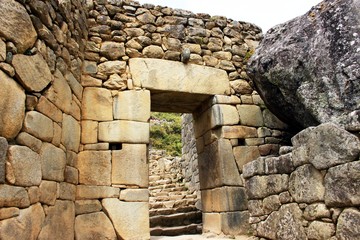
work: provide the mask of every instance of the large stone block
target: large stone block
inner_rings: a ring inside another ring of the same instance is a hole
[[[2,5],[0,9],[0,35],[13,42],[16,46],[19,53],[23,53],[34,45],[37,38],[37,34],[31,21],[30,17],[27,13],[26,9],[19,3],[15,1],[11,0],[3,0]]]
[[[2,137],[0,137],[0,184],[4,183],[5,181],[5,173],[6,173],[5,169],[6,159],[8,147],[8,143],[6,139]]]
[[[313,221],[309,226],[307,232],[308,239],[331,239],[331,238],[335,233],[335,228],[333,223],[328,223],[320,221]]]
[[[239,170],[242,172],[243,166],[249,162],[255,160],[259,157],[260,157],[259,150],[257,146],[236,146],[238,147],[234,147],[233,150],[237,165]]]
[[[62,74],[58,69],[54,74],[54,80],[51,86],[46,93],[45,97],[46,96],[48,100],[49,100],[64,112],[68,114],[71,112],[71,108],[72,96],[71,89],[69,85]]]
[[[150,91],[145,90],[137,91],[133,90],[131,91],[127,91],[119,92],[117,96],[115,96],[113,105],[114,119],[121,120],[127,120],[147,122],[150,118]]]
[[[149,143],[149,123],[131,121],[121,120],[106,122],[99,122],[99,131],[98,135],[99,141],[110,142],[133,143]]]
[[[198,93],[203,94],[213,95],[217,94],[222,95],[227,95],[230,91],[230,86],[228,77],[226,72],[222,70],[193,64],[184,64],[179,62],[169,61],[158,59],[146,59],[134,58],[129,60],[130,69],[134,82],[135,86],[141,87],[152,90],[160,90],[180,92]]]
[[[360,141],[357,137],[332,123],[325,123],[313,128],[306,129],[296,135],[291,139],[294,147],[293,154],[294,161],[302,163],[305,162],[309,162],[313,164],[316,169],[325,169],[340,164],[352,161],[357,160],[360,152]]]
[[[84,120],[107,121],[113,120],[113,115],[112,108],[113,102],[111,94],[109,90],[101,88],[89,87],[84,90],[83,94],[82,105],[82,116]]]
[[[111,60],[115,60],[123,56],[125,56],[125,50],[124,43],[110,42],[104,42],[101,44],[100,53],[100,54],[104,56],[108,59]]]
[[[208,189],[227,185],[236,186],[240,186],[243,184],[240,175],[238,168],[237,168],[230,141],[226,139],[220,139],[205,147],[204,152],[200,154],[198,159],[199,163],[199,169],[200,185],[201,189]]]
[[[201,190],[201,197],[203,204],[203,212],[219,212],[240,211],[247,210],[248,206],[247,195],[246,197],[245,188],[241,187],[220,187],[222,188],[217,188],[209,190]]]
[[[89,213],[98,212],[102,210],[102,206],[100,201],[98,200],[79,200],[75,201],[75,214],[77,215]]]
[[[64,151],[62,149],[58,148],[51,144],[47,143],[43,143],[40,153],[41,161],[41,167],[42,171],[43,179],[57,181],[62,182],[60,181],[64,181],[64,174],[66,163],[66,155]]]
[[[65,114],[63,114],[62,133],[61,139],[61,143],[65,146],[67,150],[71,150],[72,151],[77,152],[79,151],[80,139],[81,131],[80,124],[76,119],[69,115]]]
[[[239,111],[240,121],[241,125],[252,126],[254,126],[258,127],[263,126],[264,123],[262,113],[260,107],[255,105],[238,105],[237,107],[238,113]]]
[[[58,198],[64,200],[68,200],[75,201],[76,193],[76,186],[73,184],[68,183],[64,182],[60,182],[59,185],[58,194]]]
[[[354,208],[346,208],[340,215],[337,222],[336,233],[336,237],[341,240],[354,239],[359,239],[360,235],[360,211]]]
[[[268,196],[280,193],[287,190],[288,188],[289,177],[286,175],[274,174],[276,175],[262,176],[256,176],[249,178],[251,179],[246,180],[245,184],[247,192],[249,199],[257,199],[264,198]]]
[[[4,137],[8,139],[13,139],[21,130],[25,114],[25,101],[26,97],[23,89],[11,78],[2,71],[0,69],[0,86],[1,84],[0,93],[0,129],[0,136]]]
[[[24,187],[19,187],[2,184],[0,186],[0,207],[15,207],[24,208],[30,206],[30,202],[29,197],[27,192]]]
[[[78,160],[76,166],[79,171],[79,183],[87,185],[111,185],[111,151],[83,151],[78,154]]]
[[[52,80],[52,75],[48,66],[41,54],[37,54],[30,56],[19,54],[13,56],[12,64],[15,69],[17,78],[25,89],[30,92],[41,92]]]
[[[79,82],[74,76],[71,72],[68,72],[65,76],[66,79],[73,93],[74,93],[78,100],[81,100],[82,98],[83,88],[81,84]]]
[[[135,185],[142,187],[148,187],[149,180],[148,179],[148,173],[149,169],[147,158],[147,148],[145,144],[122,144],[122,150],[112,151],[112,184],[116,184]]]
[[[38,153],[39,153],[42,145],[42,141],[29,134],[25,132],[21,132],[17,137],[16,139],[16,143],[20,145],[23,145],[28,147],[32,150]]]
[[[86,144],[90,144],[97,143],[98,135],[97,136],[98,130],[98,122],[94,121],[86,120],[82,121],[81,122],[81,143]]]
[[[57,200],[54,206],[50,206],[47,210],[47,214],[40,233],[38,239],[39,240],[48,240],[50,235],[52,239],[72,240],[74,239],[75,210],[73,201],[68,201]]]
[[[41,96],[37,105],[36,106],[36,110],[50,118],[54,121],[60,123],[62,122],[62,114],[61,110],[57,107],[45,97],[43,96]]]
[[[91,199],[110,198],[119,198],[120,193],[120,189],[118,188],[111,187],[107,186],[94,186],[78,185],[77,188],[76,195],[76,199]]]
[[[324,181],[325,185],[325,203],[330,206],[336,206],[343,207],[347,206],[360,205],[360,193],[359,189],[360,183],[360,178],[359,174],[360,170],[360,161],[358,161],[349,163],[333,167],[329,169]]]
[[[14,207],[10,207],[8,208],[0,208],[0,220],[2,220],[10,218],[19,216],[20,212],[19,208]]]
[[[250,227],[249,220],[250,216],[248,211],[243,211],[241,212],[231,212],[221,213],[221,228],[222,232],[226,235],[244,235],[248,233],[250,229]]]
[[[42,181],[39,187],[40,195],[40,202],[45,204],[48,205],[54,205],[56,200],[58,191],[57,184],[56,182],[52,181],[44,181],[46,180]]]
[[[256,128],[243,126],[224,126],[218,131],[220,131],[218,135],[223,138],[232,139],[238,139],[253,138],[257,137],[257,132]]]
[[[126,68],[127,65],[125,61],[121,61],[115,60],[117,61],[107,61],[103,63],[99,64],[97,69],[98,73],[105,75],[120,74],[125,72]]]
[[[209,232],[217,234],[221,234],[221,213],[203,213],[203,231],[204,233]]]
[[[15,180],[12,183],[19,186],[29,186],[40,185],[42,177],[41,168],[41,162],[39,154],[38,154],[27,147],[14,145],[9,147],[8,153],[8,157],[7,176],[7,180],[11,179]]]
[[[289,183],[289,191],[296,202],[300,202],[311,203],[324,200],[325,189],[324,184],[323,176],[320,171],[316,169],[310,164],[306,164],[297,168],[290,176]]]
[[[93,213],[81,215],[76,217],[75,222],[75,239],[80,240],[98,239],[115,240],[117,239],[115,231],[113,226],[109,218],[102,212],[96,212],[98,213]]]
[[[28,208],[20,210],[20,214],[16,217],[0,221],[0,233],[1,239],[20,239],[35,240],[37,239],[43,224],[45,218],[45,214],[43,209],[40,203],[33,205]]]
[[[54,134],[53,121],[49,118],[42,114],[35,111],[30,111],[26,113],[26,114],[24,122],[23,130],[28,133],[42,140],[47,142],[51,142]]]
[[[263,157],[261,157],[257,159],[248,163],[243,166],[243,177],[245,178],[249,178],[256,175],[261,175],[265,174],[265,158]]]
[[[148,203],[138,202],[123,202],[117,199],[112,198],[102,199],[102,204],[106,213],[110,218],[113,224],[118,237],[124,239],[150,239],[149,216]]]
[[[120,191],[120,200],[128,202],[148,202],[149,200],[149,190],[147,189],[125,189]]]

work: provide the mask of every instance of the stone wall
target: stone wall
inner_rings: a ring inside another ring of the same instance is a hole
[[[245,179],[245,184],[249,199],[248,204],[250,216],[250,222],[255,236],[273,239],[359,239],[360,227],[360,195],[359,188],[360,184],[359,171],[360,163],[359,158],[360,142],[358,137],[333,124],[327,123],[314,127],[305,129],[292,138],[293,147],[280,147],[280,157],[262,157],[245,165],[243,169],[243,175]]]

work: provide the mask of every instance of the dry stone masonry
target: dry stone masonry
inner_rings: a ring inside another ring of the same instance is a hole
[[[128,0],[30,0],[26,1],[0,0],[0,239],[150,239],[149,202],[155,200],[148,190],[154,179],[149,179],[149,120],[151,111],[190,113],[184,119],[183,169],[186,183],[194,198],[201,195],[201,202],[195,206],[202,211],[203,232],[230,235],[250,234],[271,239],[359,239],[359,135],[355,126],[350,133],[335,125],[327,124],[305,130],[292,138],[293,147],[282,147],[289,144],[292,130],[268,110],[247,74],[247,63],[262,37],[261,30],[254,25],[222,17],[151,5]],[[357,77],[356,71],[344,75]]]

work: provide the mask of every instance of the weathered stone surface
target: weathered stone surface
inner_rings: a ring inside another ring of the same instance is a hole
[[[98,139],[97,135],[98,131],[98,123],[97,121],[85,120],[83,121],[81,121],[81,143],[86,144],[88,144],[97,143],[97,139]]]
[[[72,150],[70,151],[78,152],[79,150],[80,138],[81,134],[80,132],[81,130],[79,122],[71,116],[64,113],[63,115],[62,132],[61,139],[61,143],[65,146],[67,150]]]
[[[62,113],[60,109],[58,108],[44,96],[41,96],[36,106],[36,110],[50,118],[54,121],[59,123],[62,122]]]
[[[98,71],[98,73],[106,75],[119,74],[124,73],[126,68],[126,62],[124,61],[109,61],[99,64],[97,69]]]
[[[59,188],[58,193],[59,197],[57,198],[64,200],[68,200],[75,201],[76,191],[76,186],[72,184],[64,182],[60,182],[59,184]]]
[[[148,207],[148,203],[138,202],[123,202],[113,198],[102,199],[102,204],[106,213],[110,218],[114,226],[116,232],[119,237],[125,239],[150,239],[149,218]]]
[[[10,207],[8,208],[1,208],[0,211],[0,220],[6,219],[19,216],[20,212],[19,208],[14,207]]]
[[[324,200],[325,189],[323,181],[323,176],[320,171],[319,171],[309,164],[307,164],[297,168],[290,176],[289,183],[289,191],[296,202],[300,202],[311,203]]]
[[[275,129],[286,129],[288,128],[287,124],[286,124],[276,117],[270,110],[266,109],[261,113],[263,113],[263,117],[264,125],[267,127]]]
[[[15,179],[14,184],[21,186],[27,186],[40,185],[42,177],[41,168],[41,162],[39,154],[38,154],[27,147],[14,145],[9,147],[8,154],[8,162],[11,166],[12,170],[11,173]],[[6,173],[9,174],[9,172]]]
[[[57,197],[57,183],[53,181],[44,181],[46,180],[42,181],[39,187],[40,195],[40,202],[49,205],[54,205]]]
[[[309,221],[312,220],[324,218],[330,218],[331,214],[329,209],[328,209],[324,203],[316,203],[309,205],[305,208],[304,213],[303,215],[305,219]]]
[[[248,74],[252,77],[259,92],[271,110],[284,120],[292,123],[294,127],[307,127],[330,121],[345,126],[349,129],[360,130],[359,112],[353,111],[360,108],[360,85],[358,79],[357,69],[359,69],[359,54],[356,49],[360,46],[359,38],[355,37],[360,30],[358,13],[355,9],[359,8],[359,2],[350,0],[331,1],[312,9],[307,13],[284,24],[279,25],[268,32],[250,61]]]
[[[0,35],[11,41],[15,43],[17,50],[21,53],[32,47],[34,45],[37,38],[37,34],[34,28],[30,18],[25,9],[21,4],[15,1],[11,0],[2,0],[2,6],[0,10]]]
[[[245,184],[249,198],[252,199],[257,199],[262,198],[279,193],[280,193],[287,190],[288,186],[289,179],[288,175],[273,174],[275,175],[265,176],[255,176],[247,180],[246,180]]]
[[[217,234],[220,234],[221,232],[221,214],[219,213],[203,213],[203,231],[205,232],[209,232]]]
[[[243,166],[243,177],[245,178],[249,178],[256,175],[261,175],[265,174],[265,158],[263,157],[261,157],[257,159],[248,163]]]
[[[2,137],[0,137],[0,184],[5,183],[5,172],[6,174],[5,168],[7,153],[8,147],[8,143],[6,139]]]
[[[142,54],[148,58],[160,59],[163,58],[164,54],[164,53],[163,49],[159,46],[151,45],[152,46],[148,46],[143,49]]]
[[[221,129],[221,131],[220,136],[224,138],[233,139],[243,139],[248,138],[257,137],[257,132],[256,128],[249,127],[243,126],[223,126]]]
[[[65,77],[72,91],[79,100],[83,99],[82,98],[83,88],[81,84],[79,82],[74,76],[71,72],[70,72],[66,74]]]
[[[239,105],[238,104],[237,109],[239,113],[241,126],[242,125],[251,126],[255,126],[260,127],[258,126],[263,126],[264,122],[263,123],[263,118],[261,110],[259,106],[251,105]]]
[[[327,223],[319,221],[313,221],[309,226],[307,232],[308,239],[316,239],[323,240],[330,239],[335,233],[335,227],[333,223]]]
[[[95,186],[77,185],[76,199],[90,199],[109,198],[118,198],[119,196],[120,192],[119,188],[117,188],[106,186]]]
[[[231,87],[233,88],[236,93],[243,94],[251,94],[253,91],[252,87],[251,87],[247,81],[243,80],[235,80],[230,82]]]
[[[4,239],[23,239],[36,240],[40,232],[43,223],[45,218],[45,214],[42,207],[40,203],[38,203],[20,211],[19,216],[1,221],[0,222],[0,236]]]
[[[75,212],[74,203],[70,201],[57,200],[54,206],[50,206],[47,210],[47,214],[40,233],[38,239],[41,240],[46,240],[50,236],[54,239],[74,240],[74,234]]]
[[[53,137],[53,122],[51,119],[40,113],[35,111],[30,111],[26,113],[26,114],[24,122],[23,130],[36,137],[42,140],[47,142],[51,142]]]
[[[99,88],[89,87],[84,90],[83,94],[82,107],[82,116],[84,120],[107,121],[113,120],[112,103],[113,102],[110,90]]]
[[[113,109],[114,115],[114,119],[125,120],[148,122],[150,115],[150,91],[146,90],[140,91],[129,91],[119,92],[118,95],[114,98]]]
[[[76,217],[75,222],[75,238],[79,240],[97,239],[116,240],[117,238],[112,224],[108,217],[102,212],[93,213],[81,215]]]
[[[25,99],[26,97],[23,89],[14,80],[4,73],[5,72],[0,71],[0,86],[1,84],[0,93],[0,107],[0,135],[5,138],[10,139],[14,138],[20,131],[22,126],[25,113]]]
[[[232,147],[230,141],[226,139],[220,139],[205,147],[205,151],[199,155],[198,160],[200,183],[201,181],[201,189],[206,189],[228,185],[233,186],[237,186],[242,185],[242,181],[240,176],[232,150]]]
[[[70,166],[66,166],[65,169],[65,174],[64,172],[65,180],[65,181],[73,184],[78,184],[78,170],[75,168]]]
[[[120,120],[115,121],[107,122],[99,122],[99,133],[98,137],[99,141],[110,142],[138,143],[149,143],[149,123],[132,121]]]
[[[248,211],[243,211],[241,212],[233,212],[221,213],[221,228],[223,233],[227,235],[243,235],[248,233],[250,229],[249,222],[249,218],[250,216]]]
[[[149,190],[147,189],[125,189],[120,192],[120,200],[128,202],[148,202],[149,200]]]
[[[102,207],[102,206],[99,200],[77,200],[75,203],[75,214],[77,215],[89,213],[97,212],[101,211]]]
[[[225,94],[230,92],[228,76],[225,71],[213,68],[191,64],[184,65],[184,64],[177,62],[158,59],[146,59],[134,58],[129,61],[130,69],[134,82],[134,86],[143,87],[152,90],[163,90],[179,92],[185,92],[205,94]]]
[[[112,151],[112,175],[111,180],[113,184],[117,184],[136,185],[142,187],[148,187],[148,171],[147,152],[147,148],[145,144],[122,144],[122,150]]]
[[[72,96],[71,89],[69,85],[62,74],[59,70],[56,70],[54,74],[54,80],[51,86],[46,93],[46,97],[54,104],[60,109],[64,112],[69,114],[71,112],[71,108]]]
[[[360,182],[360,178],[359,174],[360,168],[360,161],[357,161],[330,168],[327,173],[324,180],[325,186],[325,203],[330,206],[345,206],[360,205],[360,194],[359,190]]]
[[[0,186],[0,207],[17,207],[22,208],[30,206],[30,205],[29,197],[27,192],[24,187],[19,187],[2,184]]]
[[[115,60],[123,56],[125,56],[125,50],[124,43],[110,42],[104,42],[101,44],[100,53],[100,54],[104,56],[108,59],[111,60]]]
[[[78,160],[76,166],[79,171],[79,183],[87,185],[111,185],[111,151],[83,151],[78,154]]]
[[[34,151],[38,153],[39,153],[42,144],[41,140],[40,140],[25,132],[22,132],[17,136],[16,141],[18,144],[27,146],[28,147]]]
[[[251,161],[255,160],[260,156],[259,152],[258,147],[254,146],[236,146],[238,147],[234,147],[233,150],[237,165],[239,170],[242,171],[244,165]]]
[[[294,168],[291,157],[291,154],[286,154],[288,155],[283,155],[279,157],[267,157],[265,160],[265,173],[268,174],[280,174],[289,173],[293,172],[295,168]]]
[[[247,210],[247,204],[248,206],[247,197],[245,192],[245,188],[241,187],[220,187],[222,188],[217,188],[209,190],[201,190],[202,195],[201,197],[203,204],[203,212],[219,212],[240,211]]]
[[[301,132],[292,138],[292,142],[294,147],[293,156],[294,161],[303,163],[310,162],[318,169],[325,169],[340,164],[356,160],[358,158],[360,150],[360,139],[332,123],[326,123],[318,126],[318,127],[311,129],[306,129]]]
[[[48,66],[41,54],[37,54],[30,56],[20,54],[16,54],[13,58],[12,63],[15,69],[17,78],[25,89],[30,92],[34,91],[35,92],[40,92],[50,83],[52,79],[52,75]]]
[[[47,143],[43,143],[40,153],[41,161],[41,166],[43,179],[57,181],[62,182],[60,181],[64,181],[64,173],[66,162],[66,155],[65,153],[62,149],[58,148],[51,144]]]
[[[103,86],[109,89],[116,90],[125,90],[127,87],[127,83],[126,79],[121,78],[118,74],[113,74],[111,75],[110,75],[109,79],[103,83]]]
[[[6,45],[4,41],[2,40],[0,40],[0,62],[2,62],[6,60]]]
[[[358,239],[360,236],[360,211],[354,208],[348,208],[343,211],[340,215],[338,219],[336,230],[336,237],[341,240],[350,239]]]

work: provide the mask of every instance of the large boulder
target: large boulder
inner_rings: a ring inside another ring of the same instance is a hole
[[[350,130],[356,131],[360,130],[360,51],[360,40],[359,36],[360,28],[359,0],[330,0],[325,1],[314,7],[307,13],[288,22],[277,26],[268,31],[260,45],[250,60],[248,67],[248,72],[255,84],[257,90],[271,111],[275,113],[280,119],[300,129],[326,122],[336,122]]]

